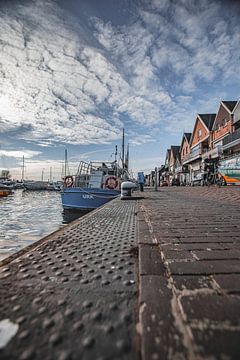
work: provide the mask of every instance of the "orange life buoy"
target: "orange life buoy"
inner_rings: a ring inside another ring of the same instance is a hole
[[[105,188],[111,189],[115,189],[118,185],[118,181],[116,177],[117,176],[110,176],[106,179],[105,184]]]
[[[64,180],[64,187],[69,188],[73,186],[73,177],[71,176],[66,176]]]

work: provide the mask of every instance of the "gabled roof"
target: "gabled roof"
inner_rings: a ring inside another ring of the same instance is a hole
[[[181,151],[183,144],[185,138],[190,145],[190,141],[192,134],[193,133],[183,133],[183,135],[181,143],[180,150],[178,151]]]
[[[213,126],[214,121],[216,116],[216,114],[198,114],[198,115],[202,120],[209,131],[211,131]]]
[[[165,160],[165,164],[166,162],[167,161],[168,161],[170,157],[170,155],[171,149],[167,149]]]
[[[222,102],[229,111],[232,112],[234,108],[236,105],[237,101],[222,101]]]
[[[180,146],[171,146],[171,150],[173,154],[173,156],[175,159],[179,158],[179,154]]]
[[[184,133],[184,135],[185,135],[188,142],[190,142],[190,141],[192,134],[193,133]]]
[[[195,122],[194,127],[191,138],[190,143],[190,147],[192,144],[193,139],[193,135],[194,135],[197,123],[197,121],[201,121],[202,123],[208,131],[211,131],[213,126],[216,115],[217,114],[197,114],[197,117]]]

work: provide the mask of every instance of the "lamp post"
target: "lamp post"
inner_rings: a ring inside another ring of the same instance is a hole
[[[157,167],[155,167],[155,185],[154,183],[155,187],[155,191],[159,191],[157,189],[158,184],[157,173]]]

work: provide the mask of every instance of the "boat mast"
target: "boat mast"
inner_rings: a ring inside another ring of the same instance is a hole
[[[124,133],[124,129],[123,127],[122,140],[122,166],[124,171],[125,167],[125,153],[124,144],[125,138],[124,140],[125,135]]]
[[[114,175],[118,176],[118,167],[117,160],[118,148],[116,144],[115,148],[115,152],[114,156],[115,154],[114,163],[114,174],[116,171],[116,174]]]
[[[23,156],[22,169],[22,183],[24,180],[24,170],[25,166],[24,161],[24,154]]]
[[[65,149],[65,157],[64,172],[64,176],[66,179],[67,171],[67,149]]]
[[[118,151],[117,146],[116,144],[115,149],[115,155],[114,153],[115,157],[115,161],[114,161],[116,165],[117,163],[117,149]]]
[[[129,168],[129,142],[127,145],[127,152],[125,158],[125,167],[128,172]]]

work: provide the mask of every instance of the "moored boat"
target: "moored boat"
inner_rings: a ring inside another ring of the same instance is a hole
[[[44,181],[37,181],[31,180],[33,181],[24,181],[23,185],[25,190],[30,190],[32,191],[37,190],[35,191],[43,190],[47,190],[48,183]]]
[[[7,197],[7,196],[12,194],[13,193],[12,189],[5,185],[1,184],[0,187],[0,197]]]
[[[92,162],[88,163],[81,161],[78,168],[77,174],[74,176],[66,176],[64,182],[64,187],[61,194],[63,209],[82,210],[90,210],[95,209],[101,206],[120,195],[121,182],[129,177],[126,170],[121,168],[114,162]]]
[[[24,181],[23,186],[25,190],[34,191],[46,190],[49,191],[60,191],[62,186],[60,182],[53,182],[41,181],[37,181],[31,180],[33,181]]]

